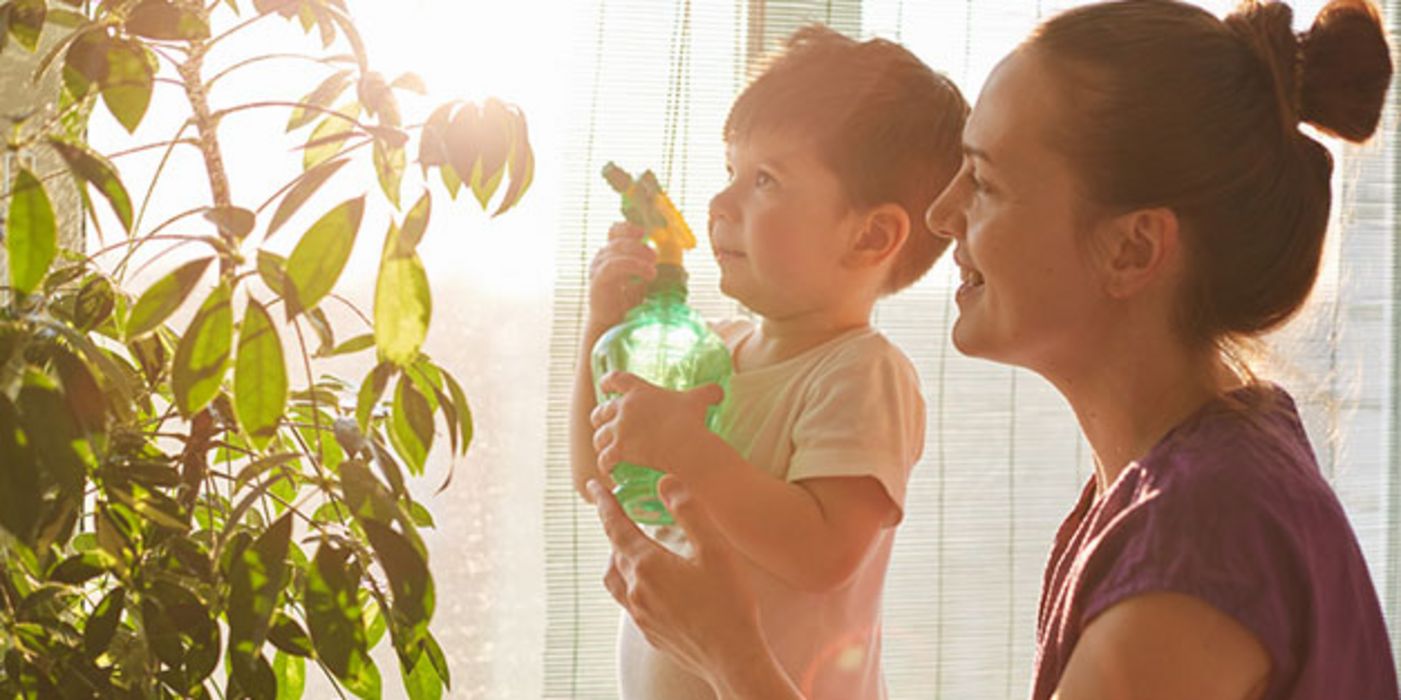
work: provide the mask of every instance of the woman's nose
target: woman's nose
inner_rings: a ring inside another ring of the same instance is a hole
[[[935,200],[925,212],[925,223],[929,230],[936,235],[953,239],[961,238],[966,228],[966,221],[961,193],[961,178],[956,178]]]

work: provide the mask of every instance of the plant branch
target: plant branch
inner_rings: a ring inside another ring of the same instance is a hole
[[[206,88],[211,88],[220,80],[227,75],[243,67],[265,61],[283,59],[299,59],[319,63],[324,63],[323,59],[305,54],[286,52],[282,53],[273,53],[256,56],[234,63],[217,73],[205,82]]]
[[[368,133],[372,127],[354,118],[333,109],[296,101],[287,101],[274,100],[249,103],[223,109],[213,113],[213,118],[220,119],[231,114],[253,109],[270,108],[284,108],[303,109],[337,117],[355,126]]]

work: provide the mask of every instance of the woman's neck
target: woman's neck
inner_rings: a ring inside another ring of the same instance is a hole
[[[1190,417],[1209,401],[1241,385],[1242,381],[1226,364],[1215,349],[1193,353],[1174,342],[1140,343],[1133,347],[1108,348],[1081,366],[1079,371],[1052,378],[1073,409],[1095,456],[1097,492],[1103,493],[1130,463],[1145,456],[1167,433]]]

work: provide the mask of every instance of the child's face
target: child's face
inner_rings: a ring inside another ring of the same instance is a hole
[[[721,291],[768,319],[785,318],[814,312],[832,305],[852,287],[844,283],[851,271],[841,263],[861,223],[835,173],[817,157],[811,140],[798,135],[782,135],[770,130],[757,130],[727,147],[727,167],[731,182],[710,201],[709,241],[721,268]]]

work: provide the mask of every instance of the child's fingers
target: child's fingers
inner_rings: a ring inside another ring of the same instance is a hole
[[[628,222],[615,222],[610,228],[608,235],[610,241],[621,239],[631,239],[640,241],[647,234],[642,228]]]
[[[596,430],[593,440],[593,444],[596,453],[604,451],[616,441],[616,435],[614,430],[606,428]]]
[[[596,430],[601,426],[611,420],[617,414],[617,406],[616,401],[609,401],[597,406],[590,414],[590,419],[592,427]]]
[[[651,384],[634,374],[614,371],[604,376],[599,385],[599,390],[607,394],[623,394],[633,390],[640,389],[652,386]]]
[[[609,258],[598,262],[591,275],[595,283],[610,284],[618,284],[637,278],[648,281],[656,277],[656,266],[650,262],[629,258]]]

